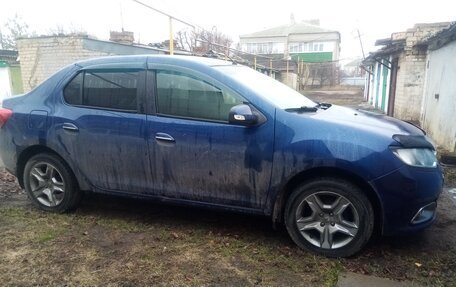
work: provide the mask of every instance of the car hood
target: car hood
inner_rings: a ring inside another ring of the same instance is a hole
[[[419,128],[409,123],[379,113],[357,109],[348,108],[335,105],[332,105],[331,107],[325,110],[321,110],[314,115],[313,118],[342,125],[349,127],[357,128],[386,135],[390,137],[395,134],[412,135],[424,135],[424,132]]]

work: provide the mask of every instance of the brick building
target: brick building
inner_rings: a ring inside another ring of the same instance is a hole
[[[96,57],[114,55],[155,54],[168,54],[167,50],[141,45],[135,45],[131,43],[106,41],[94,39],[86,35],[80,35],[62,36],[46,36],[18,39],[17,43],[22,75],[23,87],[25,92],[29,91],[55,72],[63,67],[76,61]]]
[[[390,115],[402,119],[419,123],[424,84],[425,80],[427,49],[421,45],[416,45],[421,41],[448,27],[451,23],[445,22],[443,23],[418,24],[404,32],[393,33],[390,38],[375,41],[377,46],[383,46],[378,50],[371,53],[363,62],[363,66],[367,68],[370,72],[367,77],[365,93],[365,97],[372,105]]]

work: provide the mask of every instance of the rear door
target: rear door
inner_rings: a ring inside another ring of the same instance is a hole
[[[154,69],[149,72],[148,84],[157,84],[149,92],[147,99],[155,99],[150,105],[152,111],[147,117],[147,133],[152,175],[156,180],[154,184],[155,193],[163,196],[219,204],[240,206],[250,208],[260,208],[266,199],[272,167],[273,137],[273,121],[269,120],[259,126],[249,127],[228,124],[228,114],[231,107],[249,101],[222,84],[204,75],[184,69],[167,67]]]
[[[145,137],[146,125],[146,116],[142,112],[145,82],[145,69],[123,67],[119,69],[114,68],[106,69],[89,69],[79,72],[65,87],[62,98],[63,104],[59,106],[54,119],[54,125],[60,142],[68,153],[75,165],[91,184],[102,190],[140,192],[146,191],[152,180],[150,176],[148,151]]]

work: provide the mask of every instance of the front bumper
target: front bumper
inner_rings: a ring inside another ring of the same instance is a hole
[[[380,197],[383,211],[383,226],[382,230],[384,235],[398,235],[405,234],[421,230],[431,225],[435,219],[435,213],[437,204],[437,200],[443,188],[443,176],[440,168],[422,168],[416,167],[404,166],[371,182]]]

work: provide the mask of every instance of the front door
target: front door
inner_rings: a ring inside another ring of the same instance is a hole
[[[228,123],[228,113],[232,106],[247,102],[243,97],[224,86],[206,77],[176,70],[157,70],[153,72],[156,80],[155,98],[156,114],[147,116],[148,140],[151,159],[153,177],[156,178],[155,193],[168,197],[220,204],[240,206],[250,208],[260,208],[265,201],[268,191],[272,165],[273,143],[273,122],[271,118],[261,125],[253,127],[236,126]]]

